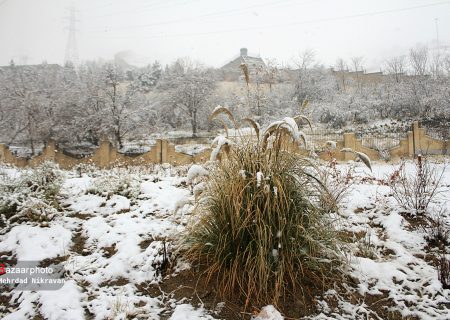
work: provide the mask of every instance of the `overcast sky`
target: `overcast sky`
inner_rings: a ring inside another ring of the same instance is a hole
[[[274,58],[279,62],[288,63],[303,50],[309,48],[314,50],[319,61],[328,66],[333,64],[338,57],[364,56],[367,69],[377,70],[384,58],[407,53],[409,48],[421,44],[436,46],[436,18],[439,32],[439,44],[450,45],[450,1],[428,0],[254,0],[79,0],[0,0],[0,65],[6,65],[12,58],[18,63],[40,63],[45,60],[50,63],[63,63],[68,40],[69,10],[71,3],[75,5],[77,22],[76,41],[80,60],[102,58],[111,60],[116,52],[126,52],[131,62],[143,64],[157,59],[165,65],[180,57],[189,56],[208,65],[218,67],[229,61],[238,54],[241,47],[248,47],[249,54],[260,55],[264,58]]]

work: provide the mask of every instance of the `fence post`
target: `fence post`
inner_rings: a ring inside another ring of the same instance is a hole
[[[0,144],[0,162],[7,162],[6,159],[6,154],[7,146],[4,144]]]
[[[415,158],[417,154],[418,148],[420,151],[420,140],[419,125],[418,121],[414,121],[412,131],[413,129],[413,158]]]
[[[108,167],[111,163],[110,164],[111,159],[110,158],[111,148],[111,144],[110,142],[106,140],[102,140],[99,147],[96,151],[93,158],[98,158],[93,161],[101,167],[104,168]]]
[[[408,145],[408,149],[406,154],[410,157],[414,157],[414,136],[413,131],[408,131],[407,136]]]
[[[355,150],[356,146],[356,138],[355,133],[351,133],[353,132],[349,133],[344,133],[344,148],[352,148],[350,149],[357,151]],[[355,156],[348,152],[345,152],[344,155],[344,160],[347,161],[352,160],[354,157]]]
[[[43,159],[44,161],[49,160],[56,162],[55,155],[56,157],[56,144],[54,140],[48,140],[44,151],[43,153],[44,159]]]
[[[161,140],[161,153],[160,162],[161,164],[164,163],[168,162],[168,141],[166,140]]]

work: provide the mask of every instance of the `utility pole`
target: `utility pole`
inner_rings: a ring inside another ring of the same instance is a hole
[[[66,64],[70,63],[74,65],[74,66],[78,64],[79,60],[78,53],[76,38],[76,22],[79,20],[76,20],[75,13],[75,7],[72,5],[70,9],[69,24],[69,28],[68,39],[65,52],[65,56],[64,63]]]
[[[439,40],[438,25],[438,18],[433,19],[435,20],[436,36],[437,44],[439,47]]]

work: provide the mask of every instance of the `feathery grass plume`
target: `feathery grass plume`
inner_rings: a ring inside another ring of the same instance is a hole
[[[274,148],[265,148],[258,142],[251,140],[244,140],[231,146],[226,160],[216,164],[211,171],[194,216],[193,223],[188,227],[184,242],[185,255],[191,262],[198,263],[203,267],[208,280],[216,280],[219,291],[225,296],[239,296],[245,300],[247,307],[250,303],[256,305],[277,304],[279,300],[288,295],[305,296],[310,287],[326,289],[334,279],[339,277],[343,260],[337,235],[334,228],[335,222],[322,207],[320,203],[326,188],[318,178],[318,168],[307,158],[289,151],[286,145],[280,142],[286,134],[292,131],[286,121],[279,121],[271,124],[265,132],[264,137],[275,136]]]
[[[311,122],[306,116],[302,115],[297,115],[296,117],[295,115],[293,119],[297,122],[299,120],[305,120],[308,124],[310,128],[311,132],[312,131],[312,127]]]
[[[217,117],[216,121],[217,120],[223,125],[225,132],[225,134],[226,138],[229,138],[229,133],[227,124],[222,119],[218,119]]]
[[[250,118],[244,118],[243,121],[247,122],[252,126],[255,131],[258,141],[260,137],[260,124],[252,119]]]
[[[370,170],[371,172],[372,170],[371,165],[371,161],[369,156],[362,152],[354,151],[353,149],[349,148],[344,148],[339,151],[344,152],[349,152],[355,154]]]
[[[189,184],[193,184],[194,183],[196,178],[209,176],[208,175],[209,173],[204,167],[197,164],[193,164],[189,169],[187,173],[187,181]]]
[[[211,161],[221,160],[221,152],[223,151],[228,155],[230,151],[230,145],[233,144],[232,141],[227,138],[220,135],[213,140],[212,145],[212,146],[216,145],[213,149],[211,153],[210,160]]]
[[[249,86],[250,79],[249,76],[249,70],[247,64],[243,63],[240,66],[241,70],[242,69],[245,79],[247,86]]]
[[[306,97],[303,101],[301,106],[300,107],[300,112],[304,112],[304,111],[307,107],[309,105],[309,101]]]
[[[269,124],[269,125],[264,132],[264,134],[262,140],[262,150],[263,152],[267,150],[268,143],[269,137],[273,136],[271,135],[279,136],[280,134],[280,132],[278,131],[280,127],[283,123],[283,121],[276,121]]]
[[[225,107],[218,105],[213,111],[211,115],[209,117],[209,121],[211,121],[215,118],[216,118],[221,114],[226,114],[232,122],[235,127],[237,127],[237,125],[233,115],[229,110],[227,107]],[[223,120],[222,123],[224,123]]]
[[[262,141],[262,146],[263,150],[266,150],[268,145],[268,141],[271,136],[275,136],[275,140],[278,145],[282,145],[286,137],[291,137],[294,142],[298,144],[301,140],[306,148],[307,145],[306,140],[306,136],[299,129],[297,123],[294,118],[289,117],[285,117],[280,121],[276,121],[271,123],[264,132],[264,135]]]

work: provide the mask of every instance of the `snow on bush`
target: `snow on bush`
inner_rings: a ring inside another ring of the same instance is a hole
[[[196,214],[184,239],[182,250],[188,260],[205,268],[204,274],[216,283],[223,297],[239,295],[254,305],[271,303],[277,305],[286,291],[296,291],[301,296],[301,286],[320,283],[322,289],[342,274],[343,256],[332,218],[319,204],[319,200],[327,189],[317,176],[318,168],[305,157],[290,151],[287,142],[292,139],[296,144],[302,140],[295,118],[285,118],[268,126],[258,140],[250,139],[229,143],[227,138],[220,136],[214,142],[218,144],[211,159],[219,159],[212,168],[196,208]],[[271,136],[275,137],[272,150],[267,148],[267,141]],[[226,110],[222,112],[234,120]],[[227,157],[220,159],[224,153]],[[207,261],[203,267],[202,261]]]
[[[437,197],[442,191],[441,183],[445,169],[438,170],[436,165],[432,163],[425,156],[419,155],[414,162],[414,167],[407,169],[405,162],[401,163],[397,170],[392,173],[389,180],[393,196],[401,207],[406,210],[412,215],[424,215],[426,214],[431,203],[435,202]]]
[[[8,227],[23,220],[47,224],[57,214],[59,207],[57,199],[64,180],[64,175],[59,169],[57,165],[52,162],[45,162],[35,168],[26,170],[20,176],[12,178],[8,176],[4,176],[0,177],[0,212],[1,218],[0,223]]]
[[[120,195],[126,197],[130,199],[135,199],[139,196],[140,192],[140,183],[139,178],[126,172],[118,172],[118,174],[112,170],[110,174],[103,175],[95,179],[90,186],[87,191],[89,193],[109,197],[113,195]]]
[[[41,317],[48,319],[82,319],[87,316],[97,319],[197,319],[227,318],[231,307],[225,302],[225,314],[212,307],[200,306],[185,296],[180,297],[165,289],[165,281],[170,278],[179,286],[185,285],[183,278],[172,278],[182,270],[190,269],[194,277],[197,269],[185,260],[177,258],[176,244],[189,219],[196,220],[196,216],[191,216],[192,206],[183,206],[183,215],[173,215],[172,210],[176,202],[190,203],[194,198],[185,182],[189,166],[177,167],[157,165],[146,171],[136,168],[120,169],[140,181],[139,196],[134,200],[115,193],[109,197],[84,193],[90,184],[103,176],[117,175],[117,168],[84,174],[80,179],[74,171],[63,174],[66,179],[57,198],[69,213],[55,216],[45,228],[25,220],[0,237],[0,252],[16,259],[52,259],[60,256],[65,272],[66,283],[62,289],[52,292],[2,292],[3,303],[0,307],[0,317],[8,320]],[[307,314],[295,315],[289,306],[285,309],[282,301],[276,308],[283,311],[286,318],[329,319],[389,319],[393,318],[448,319],[450,271],[449,258],[440,245],[432,245],[428,237],[441,240],[450,221],[449,213],[450,205],[443,196],[429,206],[429,226],[422,228],[416,226],[417,218],[406,215],[392,196],[386,177],[391,175],[392,166],[374,162],[372,176],[366,177],[367,169],[353,163],[344,165],[332,162],[326,168],[330,185],[348,181],[346,187],[330,190],[332,195],[345,198],[331,215],[344,217],[335,226],[354,241],[345,247],[352,256],[347,272],[353,280],[340,283],[323,294],[312,297],[315,303],[300,311]],[[240,164],[236,168],[235,181],[246,181],[255,186],[254,196],[264,192],[279,198],[287,189],[265,186],[275,180],[265,168],[250,169]],[[285,256],[283,240],[285,234],[281,231],[273,234],[276,245],[265,251],[277,264]],[[31,169],[6,169],[0,170],[2,179],[6,177],[15,183],[24,175],[31,173]],[[254,312],[254,319],[280,319],[276,310],[267,306],[258,314]],[[450,170],[446,167],[442,183],[444,192],[449,192]],[[161,288],[163,292],[156,291],[156,295],[144,293],[141,288]],[[408,174],[414,172],[414,162],[408,160],[405,169]],[[205,186],[215,173],[213,168],[222,164],[216,163],[207,168],[210,173]],[[257,187],[257,172],[264,173]],[[247,312],[253,311],[254,302],[250,301]],[[437,162],[438,171],[446,165]],[[211,242],[205,249],[214,249]],[[199,287],[198,296],[203,297],[203,293]],[[201,183],[195,186],[200,189],[205,185]]]

